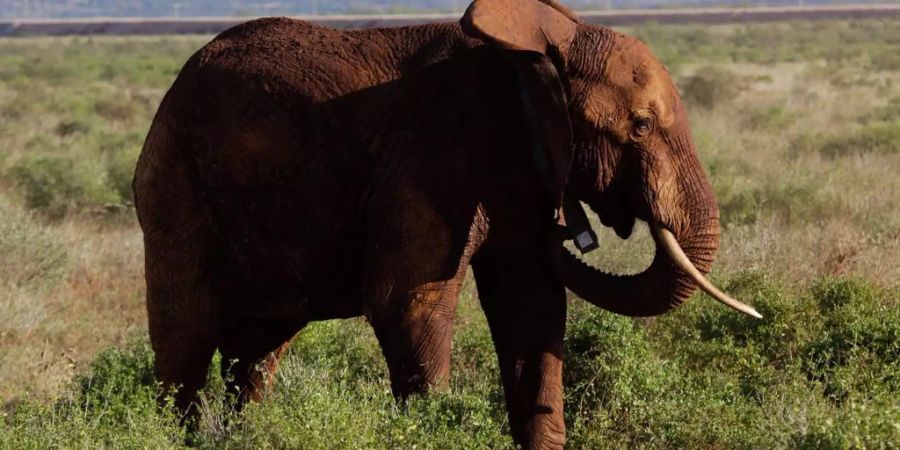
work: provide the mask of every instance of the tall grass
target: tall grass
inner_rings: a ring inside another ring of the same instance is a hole
[[[755,303],[768,320],[758,321],[733,314],[704,299],[696,299],[679,312],[656,320],[638,321],[615,316],[581,303],[574,304],[566,340],[567,421],[572,448],[896,448],[900,433],[897,427],[900,342],[900,297],[858,279],[824,277],[807,290],[796,292],[779,280],[758,272],[745,272],[723,281],[731,292]],[[139,337],[123,350],[109,349],[96,358],[89,369],[54,403],[24,401],[9,411],[0,445],[41,447],[61,444],[80,447],[176,447],[186,443],[203,448],[512,448],[495,365],[485,326],[470,289],[462,300],[460,342],[454,350],[454,375],[450,389],[397,404],[391,396],[384,366],[370,328],[358,319],[313,324],[300,334],[278,373],[277,386],[262,403],[249,405],[241,414],[233,412],[233,400],[213,369],[202,405],[203,417],[192,432],[177,426],[177,418],[170,407],[156,408],[151,354],[145,338]]]
[[[678,311],[656,319],[635,320],[612,315],[572,298],[566,340],[566,418],[571,448],[900,448],[900,227],[900,59],[900,23],[880,20],[713,26],[649,26],[627,30],[646,40],[666,63],[689,105],[696,143],[719,200],[723,226],[722,249],[711,276],[729,292],[757,307],[766,318],[760,322],[739,316],[699,294]],[[157,38],[85,38],[0,40],[0,324],[0,434],[0,448],[95,447],[313,448],[512,448],[492,342],[470,279],[463,290],[453,350],[453,377],[447,390],[399,404],[391,397],[384,362],[369,326],[361,319],[314,323],[300,333],[278,372],[276,386],[265,401],[237,413],[215,366],[203,398],[201,422],[183,429],[171,407],[158,407],[151,352],[146,340],[140,236],[131,211],[129,181],[138,148],[160,97],[187,56],[208,38],[161,37]],[[619,272],[636,272],[650,263],[654,245],[641,223],[629,242],[601,229],[602,249],[591,256],[591,263]]]

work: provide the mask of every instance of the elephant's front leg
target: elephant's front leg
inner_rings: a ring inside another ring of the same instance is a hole
[[[381,195],[390,200],[373,207],[367,219],[369,226],[362,284],[365,314],[374,329],[388,364],[394,394],[401,398],[413,393],[423,392],[434,386],[447,384],[449,380],[451,345],[458,293],[472,254],[479,244],[482,234],[476,226],[476,205],[450,201],[434,191],[427,195],[421,190],[405,184]]]
[[[497,252],[480,254],[472,261],[481,303],[487,317],[498,356],[505,391],[510,423],[515,441],[525,449],[561,449],[565,443],[565,426],[563,416],[562,363],[566,313],[565,288],[548,274],[552,273],[537,249],[524,248],[503,254]]]
[[[376,333],[389,367],[392,389],[395,396],[402,398],[414,393],[422,393],[436,386],[446,385],[449,380],[451,344],[458,289],[456,279],[448,282],[437,282],[429,283],[406,290],[393,289],[387,295],[384,306],[368,311],[367,315]]]

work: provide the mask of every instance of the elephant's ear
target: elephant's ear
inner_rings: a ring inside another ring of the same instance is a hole
[[[572,132],[565,92],[556,69],[548,57],[535,52],[510,52],[505,55],[516,68],[518,79],[518,88],[524,117],[527,123],[532,146],[529,150],[538,173],[553,202],[554,209],[561,205],[573,159]]]
[[[567,100],[558,71],[548,55],[571,41],[575,33],[577,20],[572,13],[552,0],[476,0],[470,6],[461,21],[462,29],[467,35],[480,39],[504,49],[502,53],[515,69],[518,75],[518,88],[522,102],[522,108],[532,136],[532,156],[544,184],[557,209],[561,204],[573,157],[571,124],[569,118]]]
[[[546,54],[550,48],[557,48],[569,42],[574,36],[578,20],[573,13],[553,0],[475,0],[469,7],[460,23],[464,32],[469,36],[495,43],[505,48],[534,51]]]

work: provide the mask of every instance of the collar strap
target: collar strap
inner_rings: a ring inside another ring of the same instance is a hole
[[[566,227],[573,241],[575,246],[582,254],[586,254],[598,248],[599,244],[598,237],[591,227],[587,216],[580,202],[572,196],[564,195],[563,204],[557,214],[557,223]]]

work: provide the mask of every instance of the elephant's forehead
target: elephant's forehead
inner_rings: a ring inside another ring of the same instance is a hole
[[[612,92],[605,93],[618,96],[622,106],[631,110],[630,112],[642,110],[652,110],[657,116],[661,125],[666,128],[673,123],[677,96],[674,86],[667,71],[644,44],[635,39],[623,36],[624,42],[612,51],[604,67],[604,77]]]

